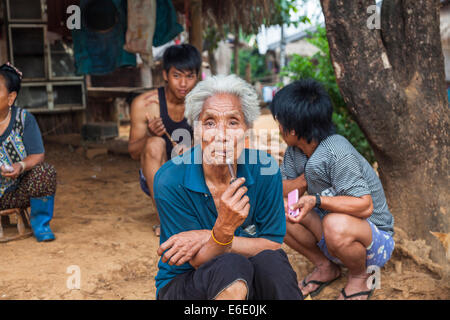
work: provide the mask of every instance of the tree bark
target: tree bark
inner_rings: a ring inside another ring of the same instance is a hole
[[[449,109],[445,83],[444,64],[439,28],[440,14],[440,0],[383,0],[381,14],[381,29],[369,28],[368,21],[371,14],[367,11],[370,5],[375,5],[375,0],[321,0],[326,25],[331,57],[338,85],[349,110],[353,114],[372,147],[379,165],[379,172],[390,208],[395,218],[396,226],[405,230],[412,239],[424,239],[432,248],[431,258],[440,263],[445,263],[444,250],[440,243],[431,235],[429,231],[449,232],[450,221],[448,212],[449,196],[448,142]]]

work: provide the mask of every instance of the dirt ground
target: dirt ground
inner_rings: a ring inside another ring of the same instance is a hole
[[[138,163],[123,155],[105,155],[89,160],[66,145],[46,144],[46,160],[57,168],[58,182],[54,218],[50,224],[57,239],[49,243],[37,243],[34,237],[0,245],[0,300],[5,299],[155,299],[155,278],[159,256],[155,253],[160,241],[152,232],[152,225],[156,222],[155,209],[151,201],[140,189],[138,179]],[[450,299],[450,283],[447,271],[435,265],[428,259],[429,251],[421,241],[409,241],[401,229],[396,235],[396,249],[391,260],[381,271],[380,289],[375,291],[374,300],[394,299]],[[283,245],[300,281],[314,268],[307,260]],[[345,284],[345,276],[326,288],[316,299],[335,299]],[[78,266],[80,271],[80,289],[68,289],[67,281],[72,276],[70,266]]]

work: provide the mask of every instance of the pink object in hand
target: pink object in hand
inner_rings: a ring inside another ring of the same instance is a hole
[[[299,215],[299,210],[298,208],[295,210],[294,211],[289,208],[294,205],[298,202],[299,196],[298,189],[295,189],[289,193],[288,196],[288,212],[291,216],[295,217]]]

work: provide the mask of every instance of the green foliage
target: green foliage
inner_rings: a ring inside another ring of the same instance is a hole
[[[282,25],[282,24],[299,26],[297,24],[303,23],[310,22],[309,18],[305,16],[301,16],[298,20],[292,20],[292,13],[297,13],[298,11],[297,7],[298,1],[296,0],[279,0],[275,2],[274,13],[274,17],[272,21],[271,25]]]
[[[270,71],[266,69],[265,57],[259,54],[258,49],[255,48],[250,50],[248,49],[239,49],[239,76],[245,80],[246,67],[249,62],[251,66],[251,78],[254,79],[260,78],[265,76],[270,75]],[[234,54],[233,54],[231,66],[231,71],[233,73],[235,60],[234,59]]]
[[[221,39],[223,38],[222,34],[220,34],[215,26],[209,26],[204,29],[203,35],[204,43],[203,50],[207,50],[212,53],[212,52],[218,48],[218,44]],[[228,29],[225,30],[228,32]]]
[[[306,40],[321,50],[312,57],[303,57],[299,55],[293,55],[288,64],[282,71],[280,75],[288,77],[292,80],[309,78],[313,78],[322,83],[329,94],[334,107],[333,120],[338,134],[345,136],[362,155],[371,163],[375,162],[374,153],[364,135],[356,122],[349,113],[347,109],[338,87],[331,61],[326,33],[326,29],[322,27],[318,27],[314,33],[309,33],[310,38]]]

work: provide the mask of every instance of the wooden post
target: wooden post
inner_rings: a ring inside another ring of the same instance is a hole
[[[203,50],[202,44],[203,45],[203,37],[202,14],[202,0],[191,0],[190,5],[190,17],[189,22],[190,20],[189,35],[189,43],[194,46],[198,49],[201,54]]]
[[[234,49],[234,72],[238,77],[239,75],[239,27],[236,23],[235,25],[235,30]]]
[[[251,74],[251,64],[249,63],[247,63],[245,73],[245,80],[249,83],[251,83],[252,79]]]

